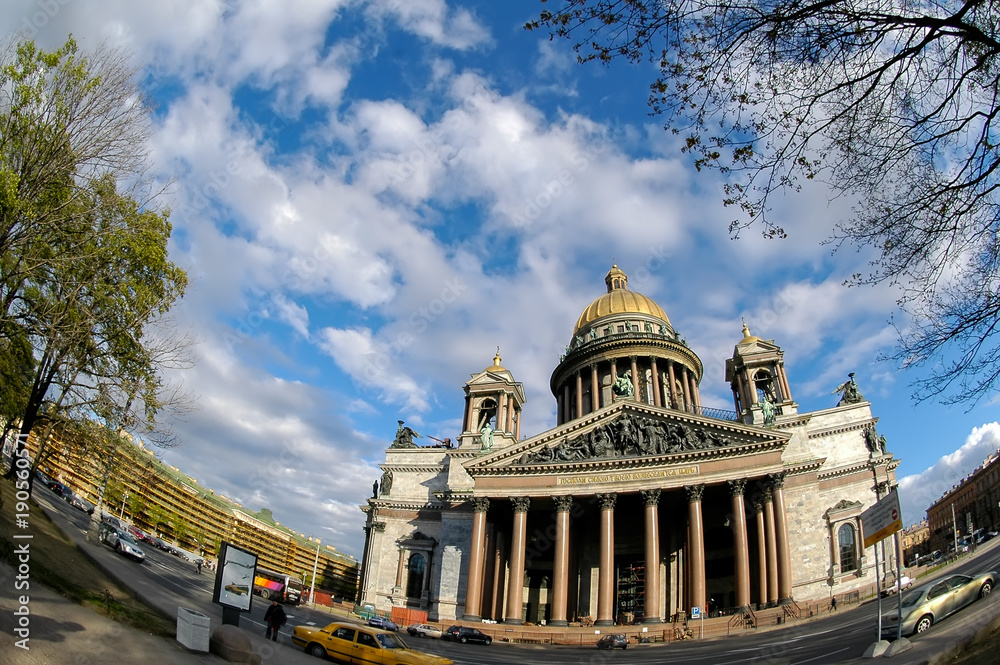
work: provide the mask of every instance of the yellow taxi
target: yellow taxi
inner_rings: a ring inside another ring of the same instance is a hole
[[[321,657],[328,656],[343,662],[361,665],[453,665],[453,660],[409,648],[398,634],[371,627],[344,623],[332,623],[321,629],[307,626],[295,626],[292,636],[292,642],[314,656]]]

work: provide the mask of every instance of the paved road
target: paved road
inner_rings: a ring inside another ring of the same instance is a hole
[[[653,664],[665,662],[699,665],[715,665],[719,663],[766,665],[820,665],[859,662],[865,650],[876,638],[877,603],[871,602],[857,608],[837,610],[822,617],[773,630],[764,630],[733,638],[633,647],[626,651],[600,652],[593,648],[533,647],[495,643],[491,646],[452,643],[429,639],[406,638],[411,647],[450,657],[459,665],[537,664],[542,658],[553,665],[613,663]],[[207,570],[199,576],[193,563],[145,545],[146,562],[141,565],[117,554],[109,546],[84,544],[88,552],[119,577],[124,584],[169,615],[176,616],[178,606],[194,609],[213,617],[213,628],[220,623],[221,609],[211,602],[213,575]],[[316,663],[290,643],[288,635],[295,625],[322,625],[344,618],[305,607],[286,607],[289,620],[276,644],[264,642],[263,613],[269,603],[254,597],[250,613],[242,615],[240,624],[252,637],[256,649],[264,655],[271,649],[281,653],[281,663]],[[1000,598],[980,602],[937,625],[927,634],[913,638],[915,654],[941,650],[956,643],[956,635],[984,611],[1000,613]],[[42,486],[37,488],[34,496],[75,540],[83,538],[89,517],[65,503]],[[947,574],[1000,570],[1000,542],[992,542],[975,553],[948,567]],[[926,662],[926,658],[907,658],[905,654],[892,659],[892,663]],[[894,598],[882,601],[888,605]]]

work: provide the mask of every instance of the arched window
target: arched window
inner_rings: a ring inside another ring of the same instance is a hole
[[[758,397],[758,401],[763,401],[765,398],[773,404],[779,402],[778,394],[774,380],[770,372],[764,368],[756,372],[754,376],[754,384]]]
[[[854,527],[850,524],[843,524],[838,531],[838,536],[841,572],[848,572],[856,570],[858,566],[857,549],[857,542]]]
[[[420,553],[412,553],[409,559],[408,566],[408,578],[406,588],[406,597],[420,598],[423,588],[423,578],[426,565],[426,560],[424,555]]]

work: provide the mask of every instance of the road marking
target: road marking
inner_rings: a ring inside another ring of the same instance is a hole
[[[824,658],[844,651],[848,651],[850,648],[844,648],[839,650],[831,652],[802,661],[798,661],[795,665],[799,665],[802,663],[806,663],[820,658]]]

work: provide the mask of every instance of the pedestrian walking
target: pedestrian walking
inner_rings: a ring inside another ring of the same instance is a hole
[[[837,610],[837,601],[835,596],[832,596],[831,599],[830,607],[830,611],[834,611]]]
[[[280,603],[275,599],[272,604],[265,613],[264,619],[267,625],[265,636],[273,641],[277,640],[278,631],[287,621],[287,617]]]

